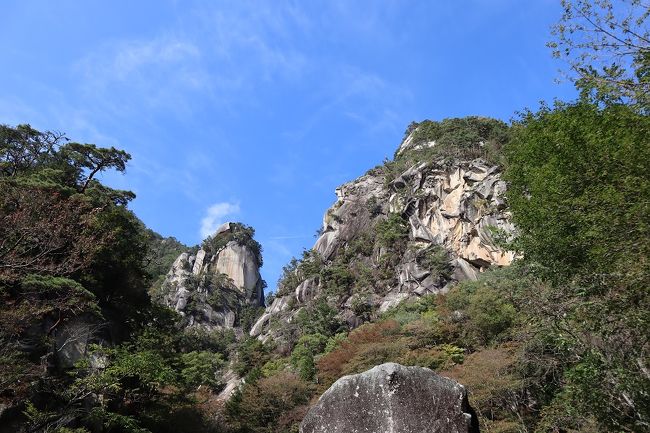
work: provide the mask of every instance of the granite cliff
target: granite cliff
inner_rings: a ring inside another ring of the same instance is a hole
[[[173,309],[184,317],[184,325],[188,327],[200,327],[209,330],[240,327],[242,310],[247,307],[264,307],[264,291],[265,283],[260,276],[259,269],[262,264],[260,245],[253,238],[253,229],[238,223],[229,222],[224,224],[196,250],[181,253],[176,259],[161,285],[158,296],[161,302]]]
[[[407,299],[447,291],[450,283],[474,278],[491,266],[507,266],[514,260],[514,254],[501,246],[515,231],[505,200],[506,183],[501,179],[501,169],[497,163],[489,161],[487,149],[499,139],[494,137],[503,124],[490,119],[475,118],[477,134],[471,137],[460,137],[468,141],[469,152],[456,145],[452,154],[444,133],[435,132],[436,140],[421,131],[427,124],[411,126],[396,154],[395,159],[336,189],[337,200],[324,215],[321,233],[312,250],[306,253],[302,260],[286,268],[275,299],[251,330],[251,335],[264,340],[281,337],[299,312],[319,300],[324,300],[337,311],[339,318],[353,328]],[[484,146],[486,151],[474,151]]]

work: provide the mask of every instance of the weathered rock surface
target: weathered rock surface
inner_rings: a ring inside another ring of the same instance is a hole
[[[322,233],[313,248],[327,264],[355,241],[368,233],[377,221],[395,212],[407,219],[410,230],[407,249],[393,270],[394,282],[387,288],[370,288],[371,294],[363,297],[371,310],[382,312],[409,298],[446,291],[450,282],[477,278],[479,274],[492,266],[507,266],[514,260],[514,253],[499,247],[498,239],[512,236],[515,229],[505,202],[506,183],[501,179],[500,168],[480,160],[450,160],[441,158],[436,160],[417,162],[392,179],[388,179],[384,168],[373,169],[363,176],[336,189],[337,201],[324,215]],[[252,329],[251,334],[265,340],[276,336],[268,324],[290,323],[298,311],[322,292],[318,278],[299,283],[293,293],[285,293],[274,301]],[[427,268],[418,259],[425,251],[441,247],[448,253],[450,275],[443,278],[435,269]],[[340,311],[340,317],[350,324],[357,324],[362,322],[349,307],[351,299],[338,299],[333,306]],[[385,252],[378,250],[363,265],[370,268],[378,268]]]
[[[240,226],[234,223],[224,223],[212,237],[219,247],[216,251],[207,251],[201,248],[194,254],[187,252],[180,254],[173,264],[162,285],[160,296],[161,302],[179,312],[185,319],[185,325],[189,327],[200,327],[208,329],[236,328],[241,308],[246,305],[258,307],[264,305],[264,283],[259,273],[260,263],[257,254],[249,245],[241,242]]]
[[[431,370],[420,367],[407,367],[393,363],[385,363],[360,374],[343,377],[333,384],[320,398],[317,403],[307,414],[300,427],[300,433],[478,433],[478,421],[468,402],[465,387],[452,380],[438,375]]]
[[[444,246],[456,258],[469,263],[477,273],[492,265],[503,266],[508,265],[514,260],[514,253],[497,247],[494,237],[498,234],[510,234],[514,232],[510,213],[506,210],[504,196],[506,189],[505,181],[501,180],[499,167],[487,165],[483,160],[478,160],[451,163],[441,160],[412,167],[390,183],[392,191],[389,201],[390,210],[408,215],[411,228],[411,239],[416,242],[431,243]],[[421,277],[410,278],[404,274],[404,280],[413,282],[421,281]]]

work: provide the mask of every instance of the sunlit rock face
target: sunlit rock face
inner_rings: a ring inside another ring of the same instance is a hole
[[[226,223],[219,228],[212,238],[217,246],[216,250],[199,249],[195,254],[188,252],[183,253],[176,259],[161,286],[159,298],[163,304],[172,308],[184,317],[184,324],[189,327],[200,327],[208,329],[237,328],[241,310],[246,306],[260,307],[264,305],[264,284],[259,272],[260,265],[257,252],[235,235],[239,226],[233,223]]]
[[[499,166],[490,166],[481,160],[450,162],[441,160],[415,165],[389,184],[392,190],[389,200],[390,211],[407,214],[411,228],[411,237],[414,242],[430,243],[444,246],[455,257],[458,279],[468,278],[475,279],[477,274],[493,265],[502,266],[510,265],[514,258],[514,253],[500,248],[495,238],[499,236],[509,236],[515,231],[505,201],[506,182],[501,179]]]
[[[438,375],[431,370],[420,367],[406,367],[393,363],[385,363],[360,374],[343,377],[333,384],[320,398],[307,414],[300,427],[300,433],[474,433],[478,433],[478,421],[468,402],[465,387],[452,380]]]
[[[383,312],[410,298],[446,291],[452,282],[477,278],[480,273],[491,267],[507,266],[515,259],[514,253],[503,248],[499,241],[511,238],[515,232],[505,198],[506,184],[502,179],[500,168],[481,159],[465,160],[439,158],[415,163],[389,178],[384,167],[377,167],[359,178],[336,188],[337,201],[325,212],[321,234],[313,247],[327,266],[338,259],[357,241],[375,230],[376,223],[392,214],[402,215],[408,227],[408,245],[397,263],[390,271],[394,278],[386,286],[369,288],[363,298],[372,311]],[[288,293],[276,298],[252,329],[251,334],[265,340],[278,337],[283,323],[290,324],[301,309],[320,296],[324,296],[322,284],[318,277],[313,277],[299,283]],[[363,321],[352,307],[359,296],[352,294],[334,299],[328,295],[328,303],[340,312],[340,316],[352,328]],[[450,272],[444,277],[423,265],[418,258],[421,252],[433,248],[443,249],[446,253]],[[385,248],[375,247],[372,256],[364,259],[364,266],[373,269],[378,268],[386,254]]]

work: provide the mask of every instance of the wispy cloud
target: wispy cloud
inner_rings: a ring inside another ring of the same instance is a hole
[[[164,34],[154,38],[113,41],[105,44],[79,60],[73,67],[80,80],[80,90],[89,98],[102,104],[102,109],[108,109],[114,113],[119,113],[139,111],[143,108],[150,109],[162,108],[176,112],[189,111],[189,98],[193,94],[211,92],[211,80],[199,46],[190,41]]]
[[[117,81],[131,81],[141,75],[145,69],[152,67],[159,67],[183,63],[200,57],[200,49],[190,42],[168,37],[161,37],[150,40],[126,40],[108,44],[78,61],[77,67],[85,77],[88,83],[98,86],[102,86]]]
[[[222,202],[214,204],[208,208],[205,215],[201,221],[200,233],[202,238],[206,238],[214,233],[220,225],[226,222],[227,218],[239,214],[240,210],[239,203]]]

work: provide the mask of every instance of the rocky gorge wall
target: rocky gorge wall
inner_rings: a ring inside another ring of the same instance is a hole
[[[339,317],[352,328],[370,317],[366,313],[379,314],[409,298],[446,291],[452,282],[477,278],[478,274],[493,266],[507,266],[515,259],[514,253],[500,246],[502,241],[511,237],[515,231],[505,200],[506,184],[501,178],[500,167],[481,158],[470,159],[441,157],[405,159],[400,164],[379,166],[357,179],[336,188],[337,201],[324,214],[321,234],[312,249],[317,255],[306,260],[319,264],[320,272],[308,274],[297,268],[293,287],[281,287],[275,299],[251,330],[251,335],[264,340],[278,337],[278,328],[291,324],[298,312],[316,299],[323,299],[339,312]],[[355,289],[333,294],[327,290],[327,279],[333,269],[339,273],[346,267],[351,270],[362,268],[362,272],[370,275],[368,284],[349,283]],[[404,141],[398,154],[407,155],[412,151],[435,146],[435,141],[414,145],[411,133]],[[394,239],[384,234],[383,243],[380,235],[393,220],[405,226],[404,238]],[[360,249],[367,249],[363,254],[355,253]],[[364,319],[359,310],[366,312]]]

